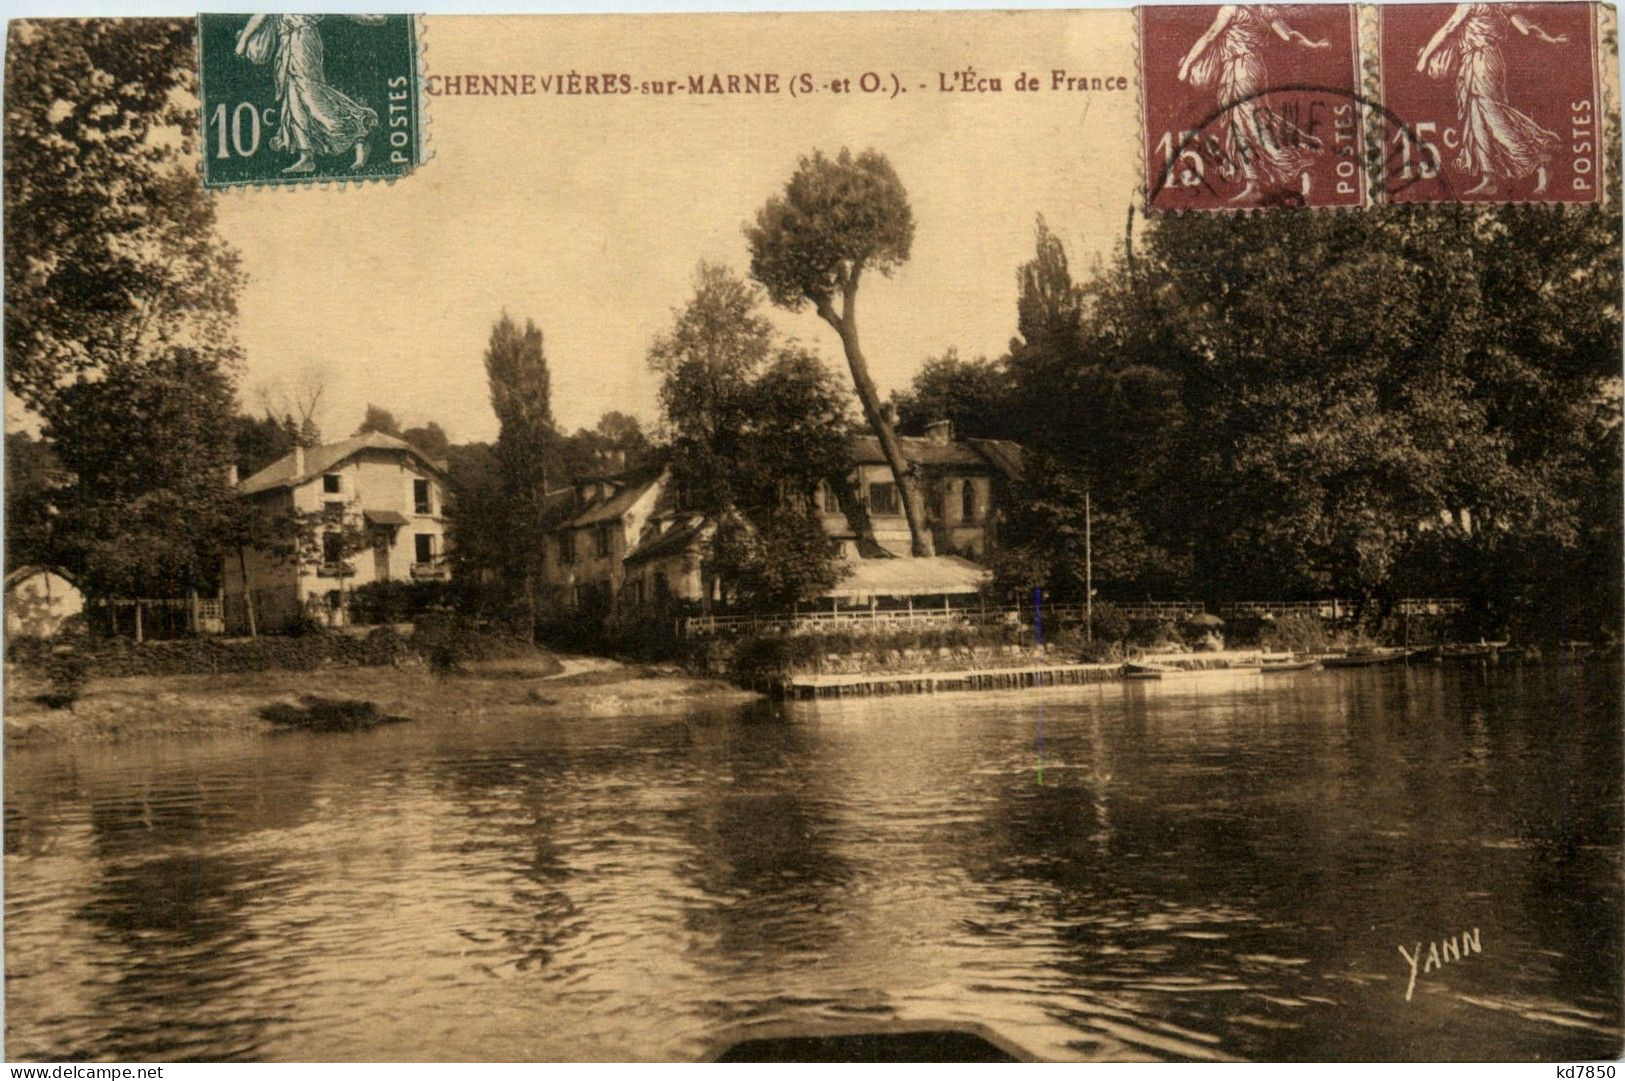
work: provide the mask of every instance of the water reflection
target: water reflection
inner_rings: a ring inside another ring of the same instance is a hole
[[[722,1033],[862,1017],[985,1021],[1042,1056],[1082,1058],[1589,1058],[1617,1053],[1621,982],[1619,669],[1506,667],[1322,673],[702,712],[642,719],[421,724],[347,735],[10,754],[5,805],[7,1034],[13,1058],[521,1059],[701,1056]],[[1419,978],[1410,1003],[1399,949],[1480,928],[1484,951]]]

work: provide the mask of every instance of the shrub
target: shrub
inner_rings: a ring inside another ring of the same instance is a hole
[[[364,663],[376,666],[399,666],[408,661],[415,655],[411,644],[390,625],[382,625],[369,632],[362,641],[365,659]]]
[[[1166,645],[1183,649],[1184,641],[1174,623],[1164,619],[1147,619],[1133,621],[1128,639],[1133,644],[1143,648]]]
[[[1092,622],[1093,638],[1098,642],[1102,641],[1113,643],[1122,642],[1128,638],[1132,630],[1131,620],[1116,606],[1108,602],[1096,602],[1093,607],[1093,618]]]
[[[350,595],[350,612],[353,622],[360,624],[387,624],[412,622],[435,610],[450,608],[454,602],[453,585],[448,582],[417,582],[393,580],[367,583],[356,587]]]
[[[73,649],[59,649],[51,652],[45,658],[44,673],[49,683],[49,691],[41,697],[45,704],[54,709],[60,709],[75,704],[89,679],[90,660]]]
[[[1259,635],[1260,647],[1266,650],[1280,652],[1313,652],[1323,650],[1330,644],[1330,637],[1324,623],[1316,616],[1305,613],[1289,613],[1266,625]]]
[[[423,621],[412,638],[401,637],[392,627],[380,627],[363,636],[327,632],[239,639],[205,637],[136,643],[127,638],[91,638],[82,641],[76,652],[83,657],[89,671],[103,677],[152,676],[303,670],[409,664],[416,654],[430,661],[438,646],[443,660],[450,649],[457,662],[524,656],[532,650],[527,641],[463,617],[443,616]],[[55,645],[48,639],[16,637],[6,645],[6,659],[30,671],[45,674]]]

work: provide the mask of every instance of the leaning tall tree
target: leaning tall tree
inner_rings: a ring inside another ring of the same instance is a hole
[[[887,158],[872,149],[855,156],[843,148],[833,160],[818,151],[802,159],[781,196],[770,197],[746,232],[752,254],[751,275],[761,283],[774,303],[793,311],[809,304],[838,333],[867,424],[875,432],[900,493],[915,556],[934,556],[933,540],[926,526],[923,496],[894,428],[886,416],[860,344],[857,320],[857,300],[862,276],[867,269],[888,276],[908,258],[914,233],[912,213],[905,189]]]

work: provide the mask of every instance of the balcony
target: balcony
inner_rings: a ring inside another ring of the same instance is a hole
[[[355,567],[353,563],[336,561],[325,561],[320,563],[317,570],[318,576],[330,578],[346,578],[355,576]]]
[[[410,576],[415,581],[447,581],[450,577],[450,568],[442,562],[416,562],[411,565]]]

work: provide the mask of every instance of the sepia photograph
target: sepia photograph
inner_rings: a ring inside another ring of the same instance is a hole
[[[28,12],[5,23],[3,110],[4,323],[3,1040],[11,1077],[143,1081],[289,1063],[1505,1063],[1607,1079],[1625,1050],[1625,373],[1618,17],[1599,2],[1099,6],[1068,9],[532,12]]]

